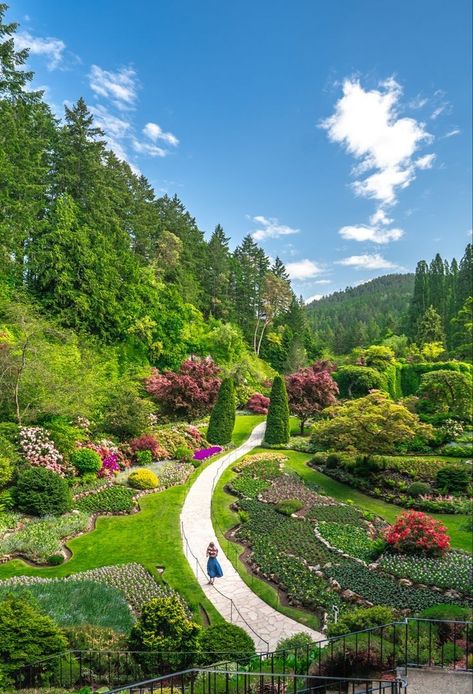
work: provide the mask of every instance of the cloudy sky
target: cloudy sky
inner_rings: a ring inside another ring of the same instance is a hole
[[[58,115],[81,95],[86,99],[114,152],[148,177],[159,193],[177,194],[196,217],[200,227],[208,233],[220,222],[234,244],[250,232],[272,258],[279,254],[290,271],[296,290],[309,299],[391,272],[414,270],[418,258],[430,259],[437,250],[445,257],[460,256],[471,237],[471,0],[398,0],[395,4],[373,0],[265,0],[224,3],[213,0],[135,0],[84,0],[74,3],[51,0],[11,0],[8,18],[20,22],[17,46],[30,48],[30,63],[49,103]]]

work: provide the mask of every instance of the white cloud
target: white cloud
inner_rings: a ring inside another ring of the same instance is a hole
[[[415,178],[415,164],[412,158],[423,142],[428,142],[432,140],[423,123],[408,117],[399,117],[397,111],[402,93],[401,86],[391,78],[381,84],[379,89],[365,90],[357,79],[346,79],[343,84],[343,95],[336,104],[334,113],[322,122],[321,127],[327,131],[330,140],[340,144],[360,162],[354,171],[358,176],[369,171],[374,170],[368,177],[356,180],[353,185],[356,194],[378,200],[384,205],[396,203],[396,190],[407,187]]]
[[[142,133],[154,142],[160,140],[170,145],[175,146],[179,145],[179,141],[176,136],[169,132],[164,132],[158,124],[152,122],[148,122],[144,127]]]
[[[409,102],[409,107],[413,109],[420,109],[424,107],[428,102],[428,98],[424,97],[420,94],[419,93],[416,97]]]
[[[59,67],[63,59],[63,55],[66,45],[62,40],[56,38],[50,37],[45,38],[32,36],[27,30],[16,34],[14,41],[16,50],[29,49],[30,55],[40,55],[48,58],[47,66],[49,70],[53,70]]]
[[[397,267],[396,265],[382,257],[380,254],[364,254],[366,255],[352,256],[348,257],[336,262],[336,264],[352,267],[358,270],[368,270],[389,269],[393,269]]]
[[[141,154],[145,154],[152,157],[164,157],[170,153],[166,150],[156,145],[140,141],[133,137],[132,140],[132,146],[135,152]]]
[[[332,284],[333,282],[332,280],[326,279],[321,279],[313,282],[313,284],[319,285],[323,285]]]
[[[305,299],[304,303],[307,305],[308,304],[314,301],[318,301],[323,298],[323,295],[321,294],[315,294]]]
[[[399,240],[404,234],[403,230],[398,228],[384,229],[380,227],[361,225],[354,225],[350,226],[344,226],[339,231],[340,236],[346,240],[354,240],[360,242],[372,242],[378,244],[386,244],[392,241]]]
[[[306,280],[316,276],[322,272],[322,268],[309,259],[303,259],[303,260],[290,263],[286,265],[287,272],[292,280]]]
[[[432,168],[434,160],[435,160],[436,156],[435,154],[431,153],[432,154],[427,154],[417,159],[416,160],[416,167],[423,170]]]
[[[259,215],[252,218],[252,221],[259,225],[260,227],[251,233],[254,240],[261,241],[267,238],[276,238],[282,236],[297,234],[300,230],[280,223],[277,218],[267,218],[261,215]],[[297,265],[297,263],[293,263],[293,265]]]
[[[434,120],[438,118],[445,110],[447,108],[448,104],[444,103],[445,104],[442,104],[433,111],[430,117],[430,118]]]
[[[457,128],[455,128],[450,131],[449,131],[442,137],[447,138],[449,138],[460,134],[461,132],[461,130]]]
[[[383,224],[384,225],[389,225],[393,220],[392,218],[388,217],[385,211],[381,207],[376,210],[374,214],[370,216],[370,224],[373,225]]]
[[[124,67],[119,69],[115,72],[105,70],[96,65],[92,65],[89,75],[89,81],[91,89],[99,96],[110,99],[119,110],[131,108],[136,101],[138,84],[137,85],[136,72],[130,67]]]
[[[131,130],[131,123],[124,118],[113,115],[105,106],[99,105],[89,108],[94,116],[95,122],[105,133],[111,137],[118,138],[122,138]]]

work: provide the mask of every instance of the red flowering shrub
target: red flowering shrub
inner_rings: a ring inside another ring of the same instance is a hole
[[[246,408],[250,411],[256,414],[261,414],[265,415],[268,413],[268,409],[270,400],[269,398],[260,393],[256,392],[249,399]]]
[[[155,369],[145,383],[146,389],[155,399],[164,413],[184,418],[190,421],[196,418],[204,416],[210,412],[215,402],[220,385],[219,370],[217,366],[210,357],[203,359],[193,357],[183,362],[180,367],[178,372],[166,371],[161,374]]]
[[[144,434],[131,440],[129,443],[130,448],[133,453],[137,453],[139,451],[150,451],[154,460],[163,460],[170,457],[168,451],[163,448],[153,434]]]
[[[289,406],[291,413],[298,417],[300,421],[301,435],[303,435],[305,422],[308,418],[316,416],[325,408],[334,404],[339,391],[338,386],[332,377],[333,365],[328,361],[318,361],[313,366],[302,369],[286,377],[286,384]]]
[[[406,511],[398,517],[394,525],[387,529],[385,536],[386,541],[391,548],[397,552],[409,554],[424,554],[430,556],[439,556],[449,549],[450,539],[446,532],[446,528],[438,521],[422,512],[412,511]]]

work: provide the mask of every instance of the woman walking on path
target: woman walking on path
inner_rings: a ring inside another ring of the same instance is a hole
[[[218,550],[214,543],[210,542],[207,548],[206,555],[208,557],[207,566],[207,571],[209,578],[209,584],[213,585],[216,577],[219,578],[223,576],[223,572],[219,562],[217,558]]]

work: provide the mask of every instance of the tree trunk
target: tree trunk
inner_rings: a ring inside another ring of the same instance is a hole
[[[305,423],[306,419],[301,419],[300,422],[300,435],[302,436],[304,435],[304,431]]]

